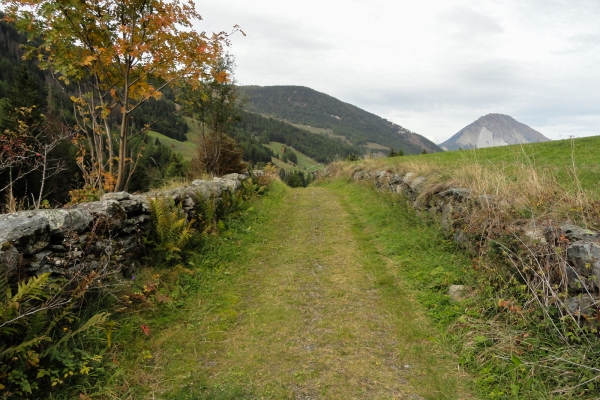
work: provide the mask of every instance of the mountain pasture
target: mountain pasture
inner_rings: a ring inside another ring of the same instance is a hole
[[[558,184],[569,190],[583,189],[600,194],[600,159],[598,149],[600,149],[600,136],[581,138],[477,149],[449,151],[438,153],[389,158],[377,161],[387,166],[411,165],[417,168],[430,171],[438,171],[441,175],[458,174],[462,170],[476,166],[489,171],[501,171],[506,178],[510,179],[524,173],[526,169],[553,176]]]
[[[294,166],[283,162],[279,159],[281,166],[277,165],[278,167],[283,168],[289,169],[295,167],[298,169],[303,170],[310,172],[318,170],[322,170],[325,166],[321,163],[319,163],[290,146],[285,146],[289,149],[296,153],[298,158],[298,163]],[[285,144],[278,142],[270,142],[266,147],[270,148],[276,155],[282,155],[281,151]]]

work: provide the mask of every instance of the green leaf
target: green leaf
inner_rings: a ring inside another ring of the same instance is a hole
[[[519,366],[523,364],[521,360],[515,355],[512,355],[511,359],[514,365],[518,367]]]

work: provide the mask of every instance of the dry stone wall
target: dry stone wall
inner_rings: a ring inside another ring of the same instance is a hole
[[[558,288],[554,294],[549,287],[548,300],[555,296],[571,313],[593,317],[599,312],[600,272],[600,233],[579,227],[570,223],[557,223],[553,221],[522,221],[511,226],[501,226],[505,235],[512,238],[512,248],[509,244],[505,249],[509,254],[507,258],[525,279],[540,280],[546,279],[550,286]],[[485,237],[467,224],[467,216],[475,211],[488,216],[481,219],[481,225],[491,224],[491,218],[507,208],[504,201],[493,196],[485,195],[476,196],[467,188],[451,186],[447,184],[435,184],[428,182],[427,177],[411,172],[399,174],[389,170],[369,170],[361,166],[356,166],[351,179],[355,181],[370,181],[380,190],[402,195],[410,201],[415,209],[427,213],[438,220],[445,231],[460,245],[477,255],[485,254],[489,249],[490,243],[498,237]],[[559,291],[567,294],[567,298],[560,298]],[[533,266],[528,273],[524,267],[524,266]]]
[[[188,218],[194,217],[196,202],[200,198],[208,199],[212,196],[217,198],[225,191],[235,192],[248,176],[243,174],[230,174],[210,181],[196,180],[190,185],[173,189],[139,194],[132,194],[125,192],[107,193],[98,201],[80,204],[68,208],[26,211],[0,215],[0,271],[11,281],[21,280],[26,277],[47,272],[68,277],[80,276],[89,272],[108,269],[119,272],[139,263],[141,257],[145,252],[144,235],[151,227],[151,218],[149,206],[150,199],[162,196],[171,198],[181,205]]]

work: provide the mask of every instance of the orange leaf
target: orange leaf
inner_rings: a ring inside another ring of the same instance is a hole
[[[160,303],[167,303],[171,301],[170,297],[167,295],[159,294],[156,296],[156,300]]]
[[[140,327],[145,335],[148,336],[150,336],[150,330],[149,326],[145,325],[146,324],[141,324]]]

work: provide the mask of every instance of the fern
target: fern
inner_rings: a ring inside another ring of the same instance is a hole
[[[35,337],[29,341],[23,342],[18,345],[7,348],[0,351],[0,358],[10,357],[16,354],[22,353],[32,348],[36,347],[43,342],[51,342],[51,338],[47,336],[38,336],[40,337]]]
[[[41,300],[48,295],[44,293],[44,289],[48,282],[51,273],[45,273],[34,277],[33,277],[26,281],[19,282],[16,294],[12,297],[11,301],[18,303],[25,299],[30,299]]]
[[[62,344],[77,335],[94,327],[98,327],[106,323],[110,314],[106,312],[102,312],[96,314],[89,319],[77,329],[64,335],[60,340],[46,350],[42,355],[45,356],[54,351]]]
[[[150,208],[153,224],[153,230],[150,241],[154,246],[155,253],[158,255],[168,264],[182,261],[185,256],[185,252],[200,242],[202,238],[202,234],[200,234],[193,228],[194,220],[188,220],[180,205],[176,205],[172,199],[158,198],[150,199]]]

